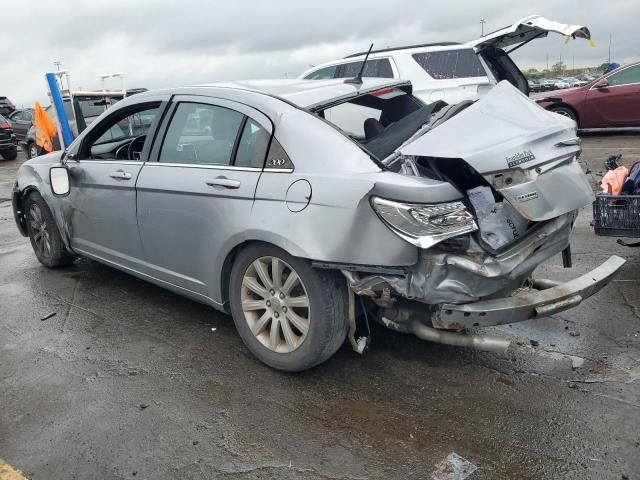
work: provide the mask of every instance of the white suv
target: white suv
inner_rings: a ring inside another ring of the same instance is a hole
[[[590,39],[590,31],[585,27],[563,24],[548,20],[538,15],[533,15],[525,18],[508,27],[486,35],[475,41],[462,44],[452,42],[418,45],[372,51],[363,72],[363,77],[403,78],[412,82],[414,95],[429,103],[441,100],[451,104],[467,100],[476,100],[501,80],[507,80],[525,93],[529,93],[528,82],[508,55],[513,50],[536,38],[545,37],[550,31],[569,36]],[[299,78],[313,80],[355,77],[361,68],[366,52],[351,55],[341,60],[323,63],[304,72]],[[513,46],[508,52],[502,48]]]

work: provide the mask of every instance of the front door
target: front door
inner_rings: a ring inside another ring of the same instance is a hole
[[[138,266],[142,253],[136,218],[136,196],[135,183],[149,149],[147,138],[151,139],[161,108],[161,101],[156,101],[119,109],[91,129],[73,154],[77,161],[69,158],[70,180],[70,190],[66,211],[72,248],[77,251],[124,267],[139,270]]]
[[[624,69],[607,77],[608,85],[601,88],[591,87],[587,95],[587,105],[591,110],[591,116],[595,122],[594,127],[618,126],[623,127],[640,127],[640,65],[635,65]]]
[[[138,198],[138,220],[145,260],[153,276],[182,288],[219,300],[218,290],[225,252],[236,236],[242,234],[244,221],[251,213],[256,188],[264,163],[272,128],[268,118],[253,108],[235,102],[198,96],[179,96],[174,98],[174,103],[158,135],[163,141],[153,146],[152,159],[142,169],[137,182]]]

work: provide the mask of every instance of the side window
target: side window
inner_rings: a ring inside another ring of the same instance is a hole
[[[12,114],[7,117],[13,121],[23,120],[23,112],[21,111],[14,111],[16,112]]]
[[[389,59],[381,59],[379,60],[378,61],[378,77],[387,78],[393,78],[393,71]]]
[[[31,112],[27,110],[26,110],[24,111],[23,112],[23,120],[31,122],[32,120],[33,122],[33,116]]]
[[[367,61],[363,73],[363,77],[372,77],[393,78],[393,73],[389,59],[383,58],[385,59],[373,59]],[[349,63],[341,65],[336,78],[348,78],[355,77],[361,70],[363,61],[358,61]]]
[[[88,138],[88,142],[82,149],[81,158],[133,160],[139,160],[148,132],[158,112],[159,105],[147,105],[132,110],[128,108],[119,115],[105,119]]]
[[[264,163],[270,136],[268,132],[252,119],[248,118],[243,129],[243,131],[239,141],[234,166],[245,167],[262,168]]]
[[[486,73],[476,53],[471,49],[461,49],[457,50],[440,51],[416,53],[412,55],[413,59],[434,79],[449,79],[479,77],[485,77]]]
[[[312,80],[316,80],[333,79],[335,75],[337,67],[336,65],[325,67],[311,73],[305,77],[305,79]]]
[[[636,65],[625,69],[616,74],[611,76],[608,80],[610,86],[615,86],[631,84],[636,83],[640,83],[640,65]]]
[[[236,111],[227,108],[205,104],[183,102],[178,105],[174,113],[166,133],[161,149],[159,161],[163,163],[195,164],[206,165],[231,165],[234,146],[245,116]]]

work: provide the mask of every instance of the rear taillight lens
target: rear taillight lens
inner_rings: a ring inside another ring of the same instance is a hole
[[[442,241],[459,235],[476,231],[478,227],[473,216],[462,202],[455,202],[435,204],[415,204],[393,201],[373,196],[371,203],[378,216],[400,237],[421,248],[428,248]]]
[[[11,124],[7,123],[3,123],[5,124],[0,124],[0,129],[12,130],[13,129]]]

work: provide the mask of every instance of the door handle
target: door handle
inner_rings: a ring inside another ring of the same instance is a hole
[[[226,188],[233,189],[237,189],[240,187],[241,183],[239,180],[229,179],[225,177],[217,177],[217,178],[206,181],[206,184],[213,187],[220,186]]]
[[[118,170],[116,171],[111,173],[109,177],[116,179],[121,179],[128,180],[132,178],[132,174],[123,170]]]

